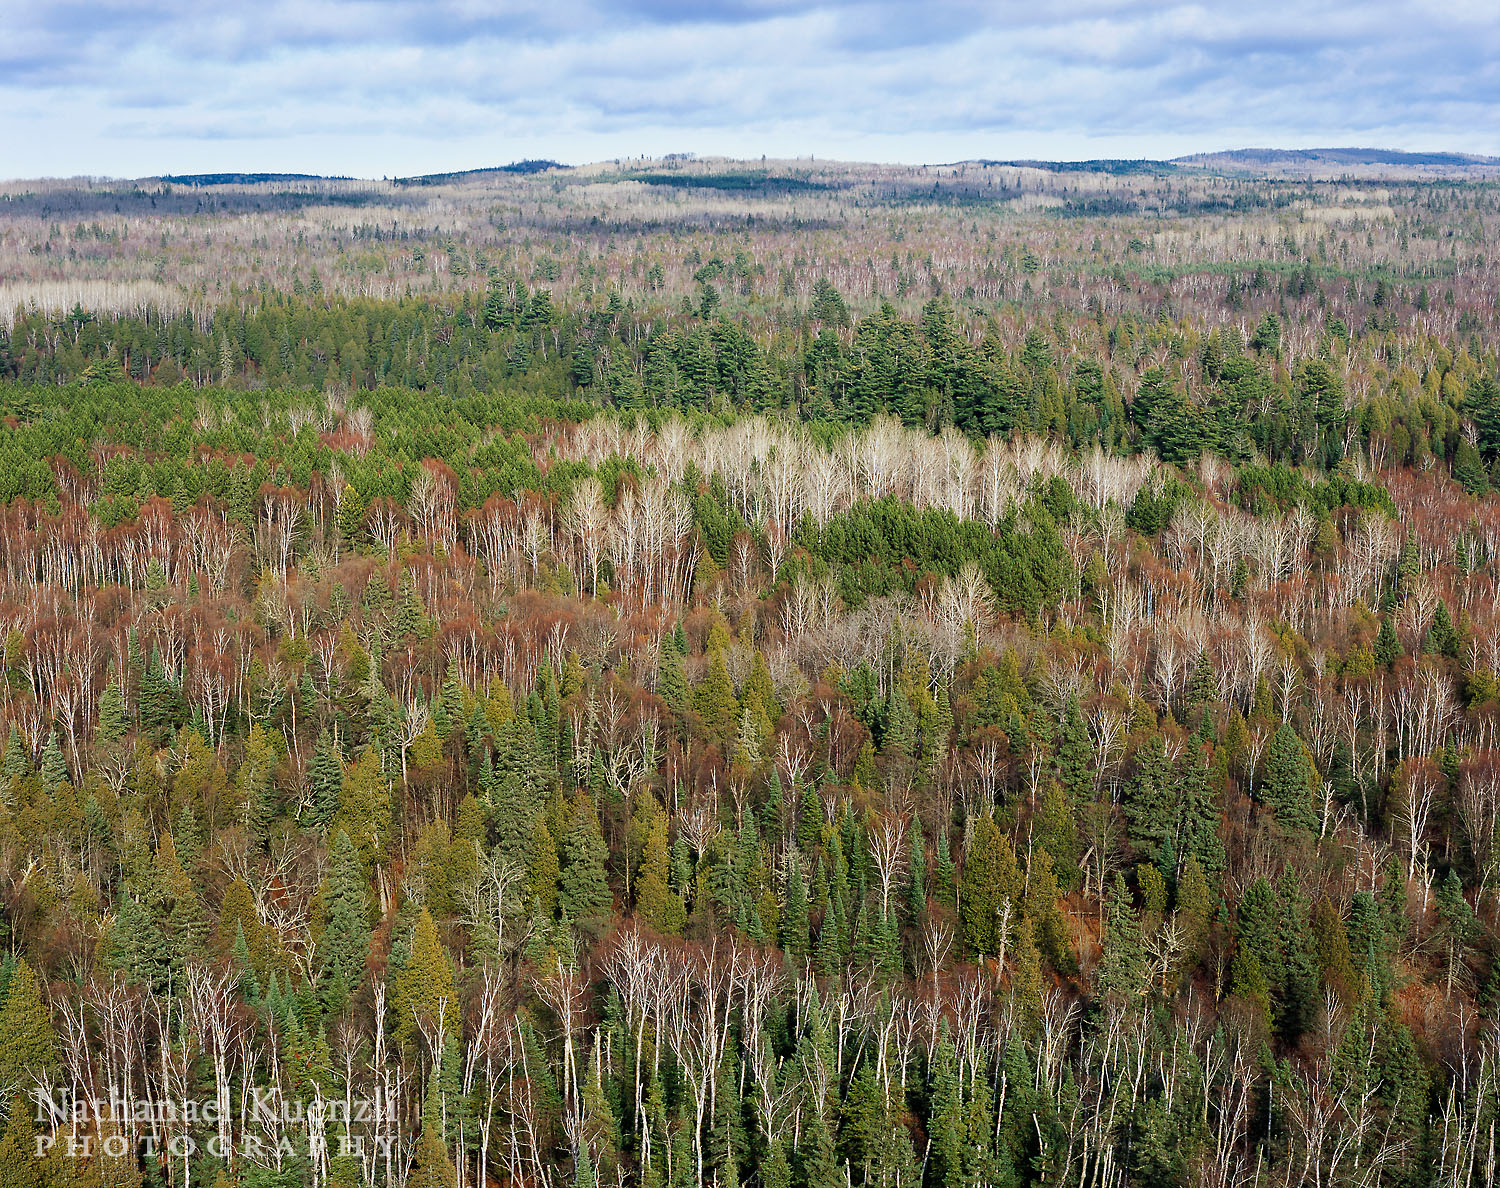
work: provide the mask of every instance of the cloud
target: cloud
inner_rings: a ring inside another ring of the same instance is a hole
[[[1244,145],[1368,143],[1500,153],[1500,10],[1472,0],[1435,4],[1309,0],[1293,9],[1261,2],[1150,3],[1145,0],[1077,0],[1073,3],[834,0],[812,5],[780,0],[540,0],[275,0],[256,6],[182,0],[70,0],[30,5],[0,0],[10,11],[0,54],[0,102],[12,112],[10,144],[0,171],[15,176],[247,169],[297,169],[370,175],[477,166],[529,155],[579,160],[673,150],[934,160],[968,156],[1164,155]]]

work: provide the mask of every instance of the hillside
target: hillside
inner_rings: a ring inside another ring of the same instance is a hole
[[[13,183],[0,192],[0,1096],[9,1095],[0,1182],[327,1188],[512,1185],[642,1188],[1210,1188],[1303,1183],[1399,1188],[1487,1183],[1500,1068],[1500,312],[1496,302],[1500,193],[1449,163],[1370,158],[1234,166],[1145,162],[870,165],[818,161],[639,159],[374,181],[278,175]],[[210,1113],[34,1120],[20,1088],[40,1083],[85,1100],[214,1103]],[[68,1155],[69,1141],[113,1137],[119,1150]]]

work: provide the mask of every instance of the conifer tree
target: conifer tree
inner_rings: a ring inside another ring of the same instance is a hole
[[[436,926],[429,912],[423,907],[413,928],[409,958],[396,975],[391,1000],[393,1015],[393,1032],[403,1046],[413,1045],[422,1033],[422,1028],[435,1026],[440,1015],[448,1035],[459,1036],[461,1023],[451,964],[438,936]]]
[[[54,728],[50,733],[42,754],[39,771],[44,788],[50,793],[55,792],[60,786],[68,781],[68,769],[57,732]]]
[[[38,980],[29,963],[24,958],[18,959],[11,975],[4,1003],[0,1010],[0,1085],[27,1086],[39,1079],[45,1082],[61,1069],[58,1048],[50,1012],[43,1001]]]
[[[326,728],[319,732],[308,777],[309,808],[307,818],[308,823],[315,827],[326,825],[337,812],[343,785],[343,763],[333,739]]]
[[[50,1188],[46,1164],[36,1157],[36,1133],[29,1104],[24,1098],[12,1104],[4,1135],[0,1140],[0,1182],[7,1188]]]
[[[1387,616],[1382,619],[1374,644],[1373,657],[1376,664],[1389,668],[1400,655],[1402,651],[1391,616]]]
[[[1136,772],[1125,790],[1124,806],[1129,836],[1139,855],[1145,860],[1156,861],[1172,831],[1175,796],[1175,774],[1167,757],[1163,740],[1159,734],[1154,734],[1136,750]]]
[[[101,744],[113,743],[123,738],[126,732],[125,704],[122,690],[111,663],[105,688],[100,697],[96,730],[96,741]]]
[[[1116,873],[1107,905],[1107,914],[1097,975],[1097,988],[1100,996],[1113,1002],[1127,1003],[1135,1000],[1143,987],[1145,973],[1139,921],[1128,890],[1121,875]]]
[[[324,928],[317,948],[323,975],[341,985],[345,991],[353,989],[362,978],[371,938],[366,877],[358,855],[346,833],[341,830],[334,837],[331,855],[332,869],[323,891]]]
[[[733,735],[739,720],[739,708],[722,648],[717,648],[710,654],[708,670],[693,692],[692,701],[693,707],[710,738],[722,743],[728,741]]]
[[[1301,741],[1289,723],[1283,723],[1274,736],[1268,749],[1261,789],[1263,798],[1272,811],[1278,824],[1288,831],[1314,832],[1318,827],[1318,796],[1311,762]]]
[[[572,825],[564,839],[559,880],[559,900],[562,909],[569,919],[577,923],[588,921],[599,923],[608,918],[613,908],[613,896],[608,884],[605,867],[609,854],[592,802],[581,789],[575,801]]]
[[[539,815],[533,827],[533,835],[527,865],[527,888],[530,901],[535,903],[546,919],[550,919],[556,914],[559,898],[559,864],[556,844],[544,818]]]
[[[982,956],[990,956],[998,953],[1006,939],[1001,933],[1003,914],[1008,903],[1011,911],[1011,927],[1019,921],[1022,893],[1022,881],[1012,846],[989,814],[982,814],[971,823],[971,837],[966,839],[967,853],[960,877],[959,907],[965,941],[971,951]]]
[[[331,834],[341,830],[346,833],[367,865],[385,861],[392,830],[390,796],[390,785],[382,769],[380,755],[374,748],[367,748],[345,774],[338,804],[338,810],[328,827]]]
[[[1082,803],[1091,797],[1093,789],[1093,750],[1077,697],[1069,696],[1054,755],[1058,778],[1074,804]]]
[[[641,859],[636,888],[636,908],[642,919],[659,931],[669,935],[679,935],[686,921],[686,912],[680,895],[670,886],[671,858],[668,840],[666,815],[656,805],[654,794],[647,792],[641,796],[652,807]]]

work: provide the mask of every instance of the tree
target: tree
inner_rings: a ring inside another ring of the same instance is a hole
[[[1068,700],[1055,752],[1058,777],[1075,805],[1090,799],[1094,788],[1093,750],[1077,697],[1072,695]]]
[[[123,738],[126,732],[125,707],[123,692],[111,666],[108,680],[100,699],[96,732],[96,741],[102,744],[109,744]]]
[[[1485,373],[1476,380],[1465,397],[1464,407],[1474,422],[1478,450],[1487,462],[1493,462],[1500,454],[1500,384],[1491,376]]]
[[[411,1047],[427,1028],[436,1028],[441,1019],[443,1033],[457,1038],[461,1032],[457,998],[453,989],[453,970],[431,914],[424,907],[411,930],[411,955],[396,974],[395,986],[391,994],[391,1010],[394,1017],[393,1032],[402,1046]]]
[[[1373,655],[1375,663],[1389,668],[1403,652],[1397,636],[1392,618],[1388,616],[1383,618],[1374,644]]]
[[[1262,798],[1273,813],[1278,824],[1288,831],[1312,832],[1318,829],[1319,791],[1312,762],[1298,736],[1289,723],[1283,723],[1277,730],[1268,749],[1261,789]]]
[[[1107,905],[1107,915],[1096,981],[1097,992],[1100,997],[1118,1003],[1132,1002],[1143,990],[1146,972],[1143,957],[1140,924],[1123,877],[1116,873]]]
[[[575,800],[572,824],[563,841],[559,886],[559,902],[564,913],[575,923],[590,922],[596,925],[607,919],[613,909],[613,896],[606,877],[605,864],[609,855],[592,802],[581,788]]]
[[[370,746],[346,773],[339,797],[337,813],[329,824],[329,833],[346,832],[366,865],[384,861],[391,834],[390,786],[382,769],[379,753]]]
[[[36,1134],[31,1112],[24,1099],[13,1103],[4,1135],[0,1140],[0,1180],[6,1188],[48,1188],[49,1182],[45,1164],[36,1157]]]
[[[341,829],[335,836],[332,848],[332,870],[324,885],[322,901],[325,924],[317,949],[323,974],[347,991],[356,986],[362,977],[370,945],[371,935],[365,871],[347,834]]]
[[[342,759],[329,732],[325,729],[319,733],[308,777],[308,791],[310,806],[307,817],[308,823],[316,827],[326,825],[334,816],[338,809],[344,776]]]
[[[1008,927],[1019,921],[1022,892],[1022,881],[1013,848],[989,814],[982,814],[971,823],[965,846],[967,852],[960,876],[960,913],[965,941],[971,951],[981,956],[992,956],[1002,951]]]
[[[1451,468],[1453,478],[1469,495],[1478,496],[1488,491],[1490,485],[1483,461],[1478,451],[1466,438],[1460,437],[1454,452]]]
[[[406,1180],[407,1188],[457,1188],[457,1177],[455,1168],[442,1137],[439,1117],[436,1111],[429,1108],[424,1113],[422,1128],[416,1147],[411,1170]]]
[[[686,921],[686,913],[681,896],[670,885],[670,871],[671,861],[665,813],[657,806],[654,794],[647,792],[640,796],[650,806],[649,821],[636,886],[636,909],[641,918],[658,931],[671,935],[679,934]]]
[[[1155,861],[1173,831],[1176,776],[1166,754],[1164,741],[1158,733],[1154,735],[1137,749],[1135,774],[1126,788],[1123,800],[1130,841],[1145,860]]]
[[[30,964],[22,957],[15,964],[0,1014],[0,1086],[28,1086],[38,1081],[45,1084],[61,1070],[56,1036],[49,1011],[42,998],[39,982]]]

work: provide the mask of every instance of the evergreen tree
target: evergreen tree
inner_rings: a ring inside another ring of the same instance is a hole
[[[1013,849],[990,815],[984,814],[972,821],[966,844],[967,853],[960,877],[960,912],[964,939],[970,951],[982,956],[992,956],[998,952],[1006,939],[1000,931],[1008,907],[1012,927],[1019,919],[1022,883]]]
[[[113,665],[111,665],[105,688],[100,698],[95,740],[101,744],[113,743],[123,738],[126,732],[125,706],[122,688],[114,673]]]
[[[423,907],[412,930],[409,958],[396,974],[391,999],[394,1035],[404,1047],[414,1046],[424,1027],[435,1026],[441,1016],[445,1032],[455,1037],[459,1036],[461,1023],[451,964],[438,936],[436,926],[429,912]]]
[[[794,850],[786,856],[786,902],[781,918],[781,945],[788,955],[794,957],[805,957],[810,951],[808,904],[803,879],[800,854]]]
[[[44,788],[50,793],[54,792],[62,785],[68,782],[68,769],[57,732],[54,728],[49,734],[47,742],[43,750],[39,771]]]
[[[1136,772],[1126,788],[1123,802],[1130,840],[1143,859],[1156,861],[1173,830],[1175,795],[1175,774],[1166,754],[1164,742],[1159,734],[1154,735],[1139,747],[1136,754]]]
[[[654,795],[648,792],[641,795],[651,809],[636,887],[636,910],[643,920],[659,931],[669,935],[679,934],[686,923],[686,913],[681,896],[670,886],[671,859],[668,841],[666,816],[656,805]]]
[[[1096,981],[1099,997],[1122,1003],[1134,1001],[1144,988],[1145,972],[1139,920],[1122,876],[1116,873],[1107,905],[1107,915]]]
[[[1401,649],[1392,618],[1388,616],[1383,618],[1374,644],[1373,655],[1376,663],[1389,668],[1401,654]]]
[[[1081,804],[1091,798],[1094,784],[1093,751],[1077,697],[1071,695],[1067,704],[1054,755],[1059,779],[1074,803]]]
[[[310,805],[307,816],[308,823],[315,827],[326,825],[337,812],[343,785],[343,762],[332,737],[325,728],[319,733],[308,775],[308,789]]]
[[[592,802],[581,789],[574,804],[573,823],[563,841],[559,886],[560,905],[568,918],[576,923],[590,921],[597,924],[607,919],[613,909],[613,896],[608,884],[605,867],[609,852],[603,838]]]
[[[50,1012],[42,999],[40,986],[30,964],[23,958],[17,960],[11,974],[3,1006],[0,1010],[0,1086],[27,1086],[38,1080],[45,1084],[60,1071],[61,1065]]]
[[[332,848],[332,871],[324,885],[322,901],[325,922],[318,946],[318,953],[323,975],[340,985],[347,991],[357,986],[362,977],[371,941],[366,876],[357,854],[347,834],[341,830],[335,836]]]
[[[1277,822],[1288,831],[1312,832],[1317,830],[1319,794],[1311,761],[1300,739],[1289,723],[1283,723],[1272,738],[1267,754],[1261,788],[1262,799],[1271,809]]]

